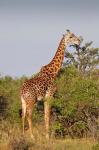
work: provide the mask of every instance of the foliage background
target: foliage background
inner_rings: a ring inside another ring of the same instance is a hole
[[[66,51],[66,56],[67,56],[64,62],[64,64],[58,75],[56,80],[57,90],[53,98],[50,103],[51,105],[51,134],[55,136],[56,137],[73,137],[71,138],[80,137],[92,137],[98,139],[99,137],[99,68],[99,49],[97,48],[92,48],[91,46],[92,42],[88,43],[87,43],[83,46],[81,45],[79,49],[75,46],[74,53],[70,53]],[[1,75],[0,80],[0,121],[4,120],[12,124],[10,125],[12,126],[16,124],[19,128],[21,124],[19,116],[19,109],[21,108],[20,95],[20,89],[22,85],[22,83],[28,78],[24,76],[20,78],[13,78],[9,76],[6,76],[2,77]],[[44,123],[43,114],[44,116],[44,110],[43,101],[38,103],[38,105],[34,108],[33,113],[33,123],[36,124]]]

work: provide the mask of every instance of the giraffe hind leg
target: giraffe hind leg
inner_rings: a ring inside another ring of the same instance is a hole
[[[22,107],[22,123],[23,133],[23,135],[25,130],[24,127],[25,129],[24,125],[25,127],[25,123],[26,111],[26,103],[24,99],[22,98],[21,97]]]

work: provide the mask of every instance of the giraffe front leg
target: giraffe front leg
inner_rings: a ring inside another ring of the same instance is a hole
[[[47,99],[44,103],[44,109],[45,119],[45,123],[46,135],[46,139],[49,139],[49,132],[50,118],[50,105],[48,100]]]

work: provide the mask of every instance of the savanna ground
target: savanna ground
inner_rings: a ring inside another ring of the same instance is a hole
[[[33,130],[35,138],[35,141],[31,139],[27,129],[26,133],[25,131],[25,136],[23,137],[21,133],[22,133],[21,129],[21,125],[19,128],[17,125],[12,126],[8,123],[4,121],[3,121],[1,126],[0,133],[0,150],[98,150],[99,148],[98,141],[94,140],[96,139],[88,138],[79,138],[81,139],[75,138],[74,139],[68,138],[55,138],[51,137],[51,139],[49,141],[45,139],[45,135],[44,134],[45,132],[43,124],[41,125],[35,125]],[[4,128],[5,127],[7,128]]]

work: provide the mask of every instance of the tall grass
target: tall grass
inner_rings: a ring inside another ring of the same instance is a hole
[[[35,140],[32,140],[30,137],[28,130],[26,131],[25,132],[25,136],[22,135],[21,127],[19,125],[13,124],[13,125],[8,122],[4,121],[2,121],[2,123],[0,125],[0,150],[97,150],[99,149],[94,149],[98,147],[97,144],[96,146],[97,142],[92,139],[68,139],[70,138],[64,139],[59,139],[51,138],[49,141],[45,139],[45,133],[44,129],[43,124],[41,125],[37,125],[39,124],[34,125],[33,133],[34,133]]]

